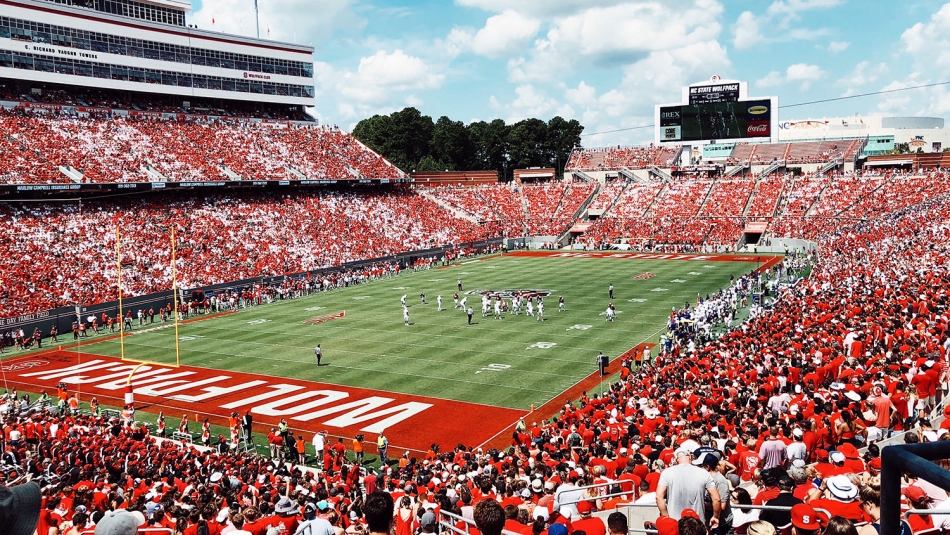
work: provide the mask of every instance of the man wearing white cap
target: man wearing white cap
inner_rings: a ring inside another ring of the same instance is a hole
[[[808,454],[807,447],[803,440],[804,433],[802,429],[797,427],[792,430],[792,434],[793,442],[786,447],[786,453],[789,463],[793,463],[797,459],[806,460]]]
[[[822,497],[812,500],[808,503],[816,509],[824,509],[832,516],[841,516],[855,522],[863,522],[864,513],[858,500],[858,489],[846,475],[836,475],[825,480],[822,485],[823,489]]]

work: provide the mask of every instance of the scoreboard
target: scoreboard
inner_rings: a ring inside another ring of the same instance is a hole
[[[748,98],[747,82],[723,81],[714,76],[710,82],[693,84],[683,89],[683,99],[682,103],[656,106],[656,139],[657,143],[713,142],[721,140],[748,140],[767,141],[777,136],[777,97]]]
[[[730,83],[710,85],[694,86],[689,87],[689,104],[694,105],[704,103],[735,102],[739,100],[740,84],[736,83]]]
[[[706,140],[761,138],[770,138],[772,133],[772,102],[768,99],[759,99],[730,102],[705,102],[692,105],[666,106],[660,107],[660,141],[671,142],[688,142]]]

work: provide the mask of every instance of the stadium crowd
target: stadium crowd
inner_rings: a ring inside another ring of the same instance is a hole
[[[209,451],[151,439],[146,429],[95,415],[10,413],[4,421],[3,454],[8,479],[27,473],[45,483],[39,534],[76,533],[112,510],[126,508],[140,511],[149,525],[168,527],[176,533],[224,533],[242,529],[253,534],[295,533],[300,524],[314,517],[321,533],[363,533],[379,489],[390,495],[396,534],[430,533],[440,512],[478,520],[479,501],[497,501],[505,519],[504,527],[514,533],[558,535],[604,533],[607,527],[590,514],[629,503],[655,505],[661,514],[654,523],[661,533],[705,533],[706,525],[721,534],[737,528],[756,534],[793,524],[804,534],[857,525],[866,534],[880,518],[880,460],[875,441],[906,430],[905,442],[950,440],[950,422],[936,429],[929,423],[948,383],[950,275],[950,210],[943,196],[822,237],[810,279],[798,279],[806,259],[793,254],[766,276],[750,272],[716,295],[702,296],[671,313],[666,336],[653,359],[625,356],[618,379],[604,394],[569,400],[552,420],[518,422],[507,449],[483,451],[463,444],[443,452],[436,444],[426,453],[405,452],[378,473],[361,471],[344,442],[326,446],[315,461],[320,471],[232,451],[225,436]],[[924,480],[904,479],[903,494],[908,508],[950,508],[947,492]],[[728,324],[762,284],[776,290],[778,281],[787,285],[770,311],[755,305],[748,320],[719,336],[709,327],[717,322]],[[907,520],[915,533],[933,526],[950,526],[950,516],[910,516]],[[792,511],[743,510],[743,504],[783,504]],[[856,448],[871,445],[863,456]]]
[[[18,230],[15,238],[6,241],[0,265],[4,280],[0,287],[0,316],[7,317],[81,303],[97,303],[117,299],[115,228],[120,228],[124,296],[142,295],[172,287],[170,229],[176,229],[177,276],[181,287],[191,288],[252,278],[301,272],[447,244],[460,244],[498,235],[497,224],[476,225],[453,216],[430,200],[406,190],[381,192],[312,190],[302,194],[277,194],[258,192],[184,196],[159,196],[115,201],[56,204],[6,204],[0,208],[0,221]]]
[[[0,110],[0,124],[6,133],[0,153],[0,175],[5,183],[22,184],[69,183],[71,178],[57,170],[61,166],[68,166],[80,173],[84,182],[103,183],[156,181],[156,172],[169,181],[184,182],[228,180],[247,180],[401,178],[404,174],[384,159],[338,128],[308,124],[270,123],[221,118],[212,120],[190,119],[174,120],[157,118],[151,115],[132,116],[126,115],[81,117],[71,114],[17,110]]]

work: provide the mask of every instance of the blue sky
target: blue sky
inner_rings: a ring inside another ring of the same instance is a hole
[[[950,3],[926,0],[887,2],[876,0],[654,0],[631,1],[609,0],[259,0],[262,37],[314,45],[316,114],[321,121],[350,129],[363,118],[413,106],[435,119],[443,115],[466,122],[499,118],[512,122],[532,116],[545,120],[557,115],[585,124],[584,146],[645,143],[653,139],[653,129],[598,133],[652,124],[654,104],[680,101],[681,87],[716,75],[750,82],[750,96],[779,95],[780,106],[950,80]],[[947,85],[781,110],[781,120],[854,115],[950,115],[950,96]],[[254,30],[253,0],[196,0],[188,22],[216,30],[251,36]]]

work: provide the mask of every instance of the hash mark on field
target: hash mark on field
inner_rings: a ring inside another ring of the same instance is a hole
[[[670,281],[672,283],[679,283],[681,284],[686,282],[685,280],[679,279],[675,279]]]
[[[429,279],[428,282],[441,282],[445,280],[446,279]]]
[[[358,300],[356,301],[362,300],[371,299],[371,296],[357,296],[352,298],[354,300]]]
[[[405,290],[409,288],[407,287],[399,286],[401,287],[394,287],[391,289],[396,290]]]
[[[318,311],[323,309],[326,307],[318,306],[312,306],[314,307],[309,307],[304,309],[305,311],[312,312]]]
[[[635,303],[643,303],[648,301],[647,299],[637,298],[632,298],[634,299],[629,299],[628,302]]]
[[[688,275],[695,276],[703,274],[701,273],[692,271],[688,273]]]
[[[657,287],[650,291],[657,292],[664,292],[669,290],[665,288],[664,288]]]
[[[716,266],[706,264],[706,265],[701,266],[704,268],[713,268]]]

